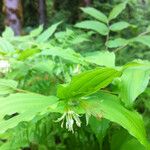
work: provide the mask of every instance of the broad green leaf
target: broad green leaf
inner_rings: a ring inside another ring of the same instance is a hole
[[[142,60],[142,62],[138,60],[133,60],[135,61],[129,62],[123,66],[123,70],[124,70],[130,67],[135,67],[143,65],[143,63],[147,63]],[[138,63],[138,61],[139,61],[139,62]]]
[[[79,35],[79,36],[71,40],[70,38],[70,43],[75,45],[78,44],[82,43],[83,42],[87,42],[91,41],[87,38]]]
[[[12,93],[16,90],[18,83],[16,81],[12,80],[4,79],[0,79],[0,96]]]
[[[10,38],[11,40],[14,36],[14,33],[12,29],[10,27],[6,27],[4,32],[2,33],[2,37],[9,40]]]
[[[46,42],[52,35],[56,30],[58,26],[58,24],[59,26],[61,22],[59,22],[51,26],[42,33],[37,37],[36,41],[42,43],[42,42]]]
[[[109,21],[116,18],[126,7],[127,1],[124,2],[115,6],[110,13],[108,18],[109,20]]]
[[[115,77],[116,77],[120,76],[120,72],[114,69],[110,68],[98,68],[96,69],[87,71],[78,75],[73,78],[70,84],[66,85],[60,85],[57,91],[57,96],[61,99],[68,99],[74,97],[79,97],[87,95],[94,93],[100,89],[105,87],[111,83]]]
[[[19,80],[24,78],[25,76],[25,74],[26,76],[30,68],[29,65],[24,62],[15,60],[10,63],[14,65],[11,65],[11,71],[7,73],[7,77],[11,79]]]
[[[146,30],[146,32],[150,32],[150,25],[149,25]]]
[[[44,60],[46,61],[41,61],[33,65],[32,69],[42,73],[47,72],[50,74],[52,74],[52,70],[53,71],[55,65],[53,61],[49,60]]]
[[[64,44],[63,45],[67,44],[65,45],[68,46],[68,44],[77,44],[81,43],[85,41],[90,41],[90,39],[88,39],[89,35],[88,34],[79,32],[79,33],[75,31],[69,30],[71,29],[66,29],[66,31],[57,32],[55,35],[56,39],[60,42]]]
[[[142,65],[140,66],[130,67],[125,70],[124,71],[122,77],[121,75],[120,88],[120,95],[122,99],[126,106],[131,107],[136,98],[145,90],[148,84],[150,76],[150,65]]]
[[[102,22],[107,23],[108,21],[108,20],[107,16],[100,11],[94,8],[90,7],[84,7],[86,8],[81,8],[82,11],[87,14]]]
[[[81,22],[76,24],[75,27],[81,28],[84,29],[89,29],[94,31],[102,35],[107,35],[109,31],[108,27],[104,24],[100,22],[92,20],[85,20],[87,21],[83,21]]]
[[[115,23],[110,26],[110,30],[115,31],[119,31],[129,27],[130,25],[128,22],[122,21],[120,22]]]
[[[111,148],[109,149],[114,150],[119,149],[120,150],[122,146],[124,143],[132,138],[133,138],[125,129],[121,128],[121,129],[114,131],[114,132],[110,140],[110,146]]]
[[[31,31],[30,34],[31,37],[35,37],[39,35],[43,30],[43,25],[40,25],[39,27]]]
[[[109,123],[111,122],[105,119],[99,120],[95,119],[97,118],[91,117],[90,118],[89,124],[93,132],[96,136],[99,142],[99,144],[102,144],[103,140],[106,135],[107,131],[110,126]]]
[[[113,67],[115,66],[115,54],[113,52],[103,51],[95,51],[93,52],[87,53],[85,58],[87,62],[95,64],[102,66]]]
[[[109,40],[106,44],[107,47],[112,48],[116,48],[125,46],[130,42],[127,40],[122,38],[118,38],[114,40]]]
[[[25,35],[23,36],[16,36],[13,38],[13,42],[17,44],[20,44],[20,41],[22,43],[23,42],[27,42],[24,44],[31,42],[32,42],[33,38],[29,35]],[[16,46],[17,46],[17,45],[16,44]]]
[[[1,97],[0,100],[0,133],[3,133],[9,129],[19,125],[17,124],[23,121],[28,121],[32,120],[37,114],[47,113],[45,112],[49,110],[47,109],[53,109],[57,106],[56,105],[58,99],[56,97],[52,96],[44,96],[37,94],[29,93],[27,94],[23,93],[19,93],[17,94],[13,94],[7,97]],[[8,116],[12,116],[8,118],[9,119],[6,119],[4,118],[8,115]],[[16,114],[17,112],[17,115],[13,115]]]
[[[9,42],[5,39],[0,37],[0,52],[6,54],[10,53],[15,51],[14,46]]]
[[[150,111],[150,100],[146,99],[144,99],[144,103],[146,108]],[[144,93],[144,95],[145,93],[147,97],[150,97],[150,87],[147,87],[147,88]],[[149,121],[149,117],[147,116],[148,117],[148,121]]]
[[[0,150],[9,150],[11,148],[9,147],[13,148],[9,145],[11,143],[7,144],[9,143],[4,143],[2,144],[4,145],[0,146]]]
[[[45,143],[45,145],[51,145],[51,142],[56,140],[55,139],[49,137],[53,137],[52,131],[52,129],[53,125],[55,129],[53,130],[58,131],[60,131],[60,128],[57,129],[57,124],[54,123],[54,114],[50,115],[44,114],[46,115],[40,115],[36,116],[34,119],[29,122],[23,122],[21,123],[16,127],[11,130],[9,130],[6,134],[5,132],[6,137],[0,138],[3,139],[7,139],[7,142],[6,142],[0,146],[0,150],[19,150],[23,149],[26,147],[30,147],[30,143]],[[38,146],[39,150],[47,150],[45,149],[40,149]],[[46,136],[50,133],[51,134],[50,136]],[[6,136],[8,135],[8,137]],[[21,149],[20,148],[21,146]]]
[[[63,42],[67,34],[66,31],[59,31],[61,32],[56,32],[54,35],[55,37],[59,42]]]
[[[133,39],[133,42],[136,42],[141,43],[149,47],[150,47],[150,36],[149,35],[145,35],[143,36],[139,36]]]
[[[65,49],[63,49],[59,47],[52,47],[46,50],[43,50],[41,53],[41,55],[46,55],[44,56],[48,55],[46,56],[50,55],[51,56],[56,56],[61,57],[61,58],[74,63],[84,64],[84,58],[78,53],[77,53],[73,50],[69,48]]]
[[[111,141],[111,150],[117,150],[115,149],[124,150],[131,150],[129,149],[136,150],[146,150],[144,146],[140,144],[140,142],[136,139],[134,138],[130,135],[123,129],[118,130],[116,133],[115,132],[112,136]]]
[[[149,149],[149,145],[148,148],[146,148],[142,145],[135,139],[131,139],[127,141],[122,145],[122,146],[120,150],[125,150],[129,149],[136,150],[148,150]]]
[[[33,37],[29,36],[31,35],[26,35],[24,36],[14,36],[11,41],[11,42],[17,51],[18,50],[22,50],[20,51],[27,49],[34,48],[32,47],[37,47],[37,43],[34,41]]]
[[[117,97],[110,94],[102,93],[102,92],[93,96],[85,98],[85,100],[81,100],[83,108],[89,113],[98,118],[105,118],[120,125],[127,130],[133,136],[138,139],[138,141],[146,147],[148,147],[148,143],[146,138],[146,134],[143,121],[141,117],[138,113],[134,111],[130,111],[125,108],[119,103],[119,99]]]
[[[39,53],[40,51],[40,50],[36,48],[31,48],[33,49],[28,49],[21,51],[20,55],[19,56],[18,60],[25,60],[30,57],[34,55],[35,54]]]

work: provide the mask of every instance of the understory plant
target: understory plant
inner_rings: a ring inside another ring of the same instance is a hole
[[[127,39],[117,36],[119,32],[128,27],[135,28],[137,27],[125,21],[111,22],[126,8],[127,0],[113,8],[108,17],[100,11],[90,7],[82,8],[83,12],[94,18],[94,20],[83,21],[75,25],[75,27],[85,29],[86,32],[72,28],[68,28],[64,31],[55,32],[62,22],[57,23],[43,31],[43,27],[41,26],[34,30],[28,35],[22,36],[14,36],[13,31],[7,27],[0,38],[0,118],[0,150],[17,150],[26,148],[43,150],[56,149],[103,149],[120,150],[131,149],[150,150],[149,136],[147,132],[147,128],[150,124],[148,117],[150,109],[149,96],[150,96],[148,87],[150,74],[150,62],[147,60],[141,60],[137,59],[120,66],[115,64],[116,58],[115,52],[125,47],[137,42],[150,46],[149,28],[143,33],[134,37]],[[101,51],[97,50],[82,54],[76,50],[81,44],[91,42],[92,36],[98,36],[102,40]],[[138,103],[143,102],[146,111],[142,114],[138,109]],[[115,36],[110,32],[117,32]],[[147,97],[144,100],[140,97]]]

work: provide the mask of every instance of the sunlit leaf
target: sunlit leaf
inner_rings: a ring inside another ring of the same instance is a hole
[[[19,55],[18,60],[25,60],[30,57],[37,53],[41,52],[40,51],[40,50],[35,48],[33,49],[28,49],[21,51]]]
[[[47,109],[54,108],[57,106],[52,105],[57,103],[57,98],[53,96],[43,96],[38,94],[34,94],[30,93],[26,94],[22,93],[17,93],[19,94],[13,94],[7,97],[0,97],[0,133],[4,133],[5,131],[18,125],[18,123],[22,122],[23,121],[29,121],[33,119],[36,115],[41,113],[46,112]],[[5,118],[8,114],[9,117],[7,119]],[[17,115],[14,115],[15,114]]]
[[[116,18],[126,7],[127,1],[124,2],[115,6],[112,10],[109,15],[109,19],[108,17],[109,21]]]
[[[58,26],[58,24],[59,26],[61,22],[57,22],[59,23],[54,24],[47,29],[37,37],[36,41],[39,42],[44,42],[48,40],[56,30]]]
[[[105,118],[120,125],[126,129],[132,135],[138,139],[140,143],[147,147],[149,146],[146,138],[146,134],[143,121],[141,117],[138,113],[134,111],[130,111],[125,108],[119,103],[119,99],[117,97],[110,94],[106,94],[101,92],[100,94],[96,94],[96,95],[92,97],[85,98],[85,100],[82,99],[82,105],[88,113],[92,114],[93,115],[98,118]]]
[[[76,24],[75,27],[81,28],[84,29],[89,29],[94,31],[102,35],[107,35],[109,31],[107,26],[106,25],[102,23],[97,21],[87,20],[86,21],[82,21],[82,22]]]
[[[100,144],[104,141],[103,140],[107,133],[108,128],[110,127],[109,123],[111,122],[105,119],[99,120],[93,117],[91,117],[89,123],[90,126],[93,132],[96,136]]]
[[[10,27],[6,27],[4,32],[2,33],[2,37],[9,40],[10,38],[11,40],[14,36],[14,33],[12,29]]]
[[[146,30],[148,32],[150,32],[150,25],[149,25]]]
[[[6,54],[10,53],[15,51],[15,49],[13,45],[8,41],[5,39],[0,37],[0,52]]]
[[[32,69],[42,73],[47,72],[50,74],[51,74],[55,65],[53,61],[49,60],[44,60],[46,61],[41,61],[33,65]]]
[[[98,68],[93,70],[87,71],[78,75],[73,78],[70,84],[64,85],[59,86],[58,90],[57,91],[57,96],[61,99],[68,99],[74,97],[79,97],[91,94],[97,91],[102,88],[106,87],[108,85],[112,82],[114,78],[120,76],[120,72],[114,69],[110,68]]]
[[[108,22],[108,20],[107,16],[100,11],[94,8],[90,7],[84,7],[86,8],[81,8],[82,11],[87,14],[93,17],[98,20],[103,22],[106,23]]]
[[[106,43],[107,47],[112,48],[122,47],[127,45],[129,42],[128,40],[121,38],[117,38],[113,40],[110,40]]]
[[[103,51],[95,51],[93,52],[87,53],[85,58],[86,60],[87,61],[91,63],[96,64],[101,66],[114,67],[115,65],[115,54],[113,52]]]
[[[128,22],[123,21],[115,23],[110,26],[110,30],[115,31],[120,31],[124,29],[129,27],[130,25]]]
[[[39,35],[43,30],[43,26],[41,24],[39,27],[31,31],[30,34],[31,37],[35,37]]]
[[[138,96],[145,90],[148,84],[150,76],[150,65],[140,65],[142,66],[138,66],[130,67],[124,71],[122,77],[121,76],[120,87],[120,95],[122,99],[122,100],[125,104],[126,105],[130,107],[134,104],[133,103]]]
[[[124,150],[130,149],[135,150],[146,150],[146,148],[142,145],[141,145],[139,141],[130,135],[123,129],[119,130],[115,133],[112,135],[111,142],[111,150],[117,150],[115,149]]]
[[[47,55],[52,56],[56,56],[61,57],[61,58],[69,61],[75,63],[84,64],[84,58],[78,53],[77,53],[73,50],[69,48],[65,49],[63,49],[59,47],[50,47],[49,49],[42,51],[43,52],[39,55],[49,56]]]
[[[134,41],[145,45],[149,47],[150,47],[150,36],[149,35],[145,35],[143,36],[139,36],[133,39],[133,43]]]
[[[16,90],[18,83],[16,81],[12,80],[4,79],[0,79],[0,96],[3,95],[9,94],[14,92]]]

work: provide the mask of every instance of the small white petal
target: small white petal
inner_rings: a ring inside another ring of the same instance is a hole
[[[76,125],[79,127],[81,127],[81,122],[79,117],[81,117],[77,114],[75,112],[73,115],[73,119],[76,121]]]
[[[59,122],[65,118],[66,114],[65,112],[61,117],[54,121],[55,122]]]
[[[86,120],[86,126],[89,124],[89,120],[91,116],[91,114],[87,113],[85,114]]]
[[[64,124],[64,118],[61,124],[61,128],[63,128]]]

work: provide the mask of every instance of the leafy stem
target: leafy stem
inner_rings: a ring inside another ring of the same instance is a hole
[[[107,33],[105,44],[106,50],[108,50],[107,42],[109,41],[110,34],[109,23],[107,23],[108,31],[108,35]]]

